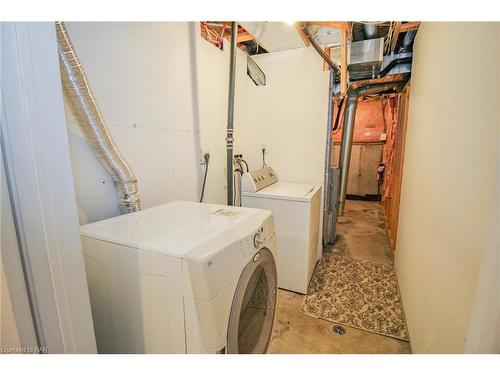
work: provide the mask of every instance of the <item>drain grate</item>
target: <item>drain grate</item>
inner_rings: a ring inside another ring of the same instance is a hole
[[[346,328],[340,325],[335,325],[332,327],[332,331],[336,334],[339,335],[345,335],[347,332]]]

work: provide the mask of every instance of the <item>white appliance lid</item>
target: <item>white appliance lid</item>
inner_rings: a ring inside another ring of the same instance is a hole
[[[296,201],[303,202],[309,202],[315,195],[321,187],[315,184],[305,183],[281,182],[277,182],[256,192],[242,192],[242,196],[246,196],[264,198]]]
[[[80,231],[82,236],[93,238],[130,247],[153,251],[176,257],[180,257],[190,250],[197,247],[209,239],[217,236],[260,210],[238,207],[233,207],[184,201],[176,201],[129,214],[123,215],[81,226]]]

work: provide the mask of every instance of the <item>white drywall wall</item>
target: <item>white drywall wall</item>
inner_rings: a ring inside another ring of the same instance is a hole
[[[177,199],[198,200],[204,169],[200,163],[202,152],[209,151],[211,156],[205,195],[205,202],[226,203],[226,138],[229,63],[229,42],[225,44],[224,52],[219,50],[200,37],[199,23],[67,23],[67,27],[111,134],[137,176],[143,208],[149,207]],[[321,183],[322,179],[327,103],[328,73],[323,71],[321,60],[311,47],[253,57],[266,73],[268,83],[267,87],[257,87],[246,74],[246,54],[238,49],[237,56],[235,111],[235,153],[243,153],[253,170],[261,167],[261,145],[265,144],[268,149],[267,163],[273,166],[282,180]],[[119,214],[117,196],[112,181],[88,147],[68,106],[67,115],[74,176],[81,224],[98,220]]]
[[[137,175],[143,208],[181,199],[198,200],[204,168],[200,163],[201,150],[210,152],[211,156],[205,202],[225,203],[225,134],[227,107],[229,48],[220,51],[201,38],[198,23],[68,23],[67,27],[76,50],[84,67],[92,89],[114,140]],[[82,224],[119,214],[117,195],[111,179],[88,147],[68,106],[67,108],[69,135],[80,219]],[[250,80],[246,75],[245,54],[238,50],[237,88],[236,103],[238,108],[243,99],[240,86],[248,85]]]
[[[322,70],[322,58],[310,47],[252,56],[257,63],[266,74],[267,84],[263,87],[252,87],[248,96],[249,100],[245,105],[249,122],[248,126],[240,126],[236,128],[236,145],[250,165],[251,169],[262,168],[262,146],[266,146],[266,163],[274,168],[281,181],[322,183],[323,179],[328,96],[328,73]]]
[[[498,299],[481,299],[481,288],[492,286],[498,291],[497,267],[488,267],[488,259],[498,259],[498,224],[494,221],[499,208],[494,192],[498,190],[498,179],[495,174],[497,160],[500,94],[498,24],[492,23],[423,23],[418,32],[415,44],[410,102],[396,254],[396,267],[412,345],[414,353],[461,353],[465,351],[495,351],[492,341],[485,336],[479,339],[470,336],[471,316],[490,311],[474,328],[486,332],[498,332]],[[486,338],[490,345],[479,345]],[[465,58],[464,48],[468,49],[466,55],[474,58]]]
[[[4,350],[10,350],[14,353],[21,348],[32,348],[36,346],[36,340],[27,293],[25,285],[19,250],[17,240],[10,201],[2,153],[0,143],[0,213],[0,326],[0,347]]]

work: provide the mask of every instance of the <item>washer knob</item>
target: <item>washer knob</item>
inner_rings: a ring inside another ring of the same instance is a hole
[[[256,249],[260,247],[265,241],[264,235],[263,233],[259,231],[260,232],[255,233],[253,241],[254,242],[254,246]]]

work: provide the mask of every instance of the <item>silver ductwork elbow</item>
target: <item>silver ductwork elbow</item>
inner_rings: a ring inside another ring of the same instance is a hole
[[[64,93],[67,98],[76,119],[85,136],[87,141],[106,170],[111,176],[118,190],[121,213],[135,212],[141,209],[141,205],[137,185],[137,179],[113,140],[104,122],[103,117],[93,96],[81,63],[75,51],[70,38],[63,22],[56,22],[56,29],[62,85]]]

